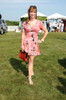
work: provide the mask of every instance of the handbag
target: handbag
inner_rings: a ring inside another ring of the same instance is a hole
[[[28,59],[28,53],[24,52],[26,51],[22,52],[22,50],[20,50],[19,54],[19,58],[26,62]]]

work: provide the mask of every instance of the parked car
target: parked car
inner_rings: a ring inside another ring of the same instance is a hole
[[[1,19],[0,20],[0,33],[2,34],[7,32],[7,25],[5,20]]]

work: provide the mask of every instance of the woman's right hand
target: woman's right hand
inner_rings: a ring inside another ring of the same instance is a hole
[[[24,46],[21,46],[22,53],[24,50]]]
[[[42,43],[42,41],[38,39],[38,43]]]

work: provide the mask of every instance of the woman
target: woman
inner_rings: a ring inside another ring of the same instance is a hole
[[[28,53],[28,58],[29,56],[28,63],[29,61],[28,70],[28,76],[29,84],[33,85],[33,80],[32,82],[31,76],[34,75],[33,69],[33,65],[35,56],[36,56],[40,55],[39,46],[38,42],[39,43],[42,43],[46,37],[48,33],[47,29],[45,27],[41,21],[37,20],[37,7],[35,6],[30,6],[28,10],[28,17],[27,21],[24,21],[22,25],[22,34],[21,45],[22,51],[26,51],[24,52]],[[38,40],[38,33],[40,29],[41,31],[41,29],[45,32],[44,35],[41,40]]]

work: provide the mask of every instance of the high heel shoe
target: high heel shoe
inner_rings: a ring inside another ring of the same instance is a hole
[[[33,85],[33,82],[31,78],[29,77],[28,76],[29,84],[32,85]]]

